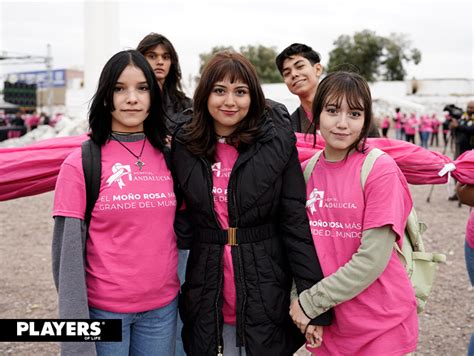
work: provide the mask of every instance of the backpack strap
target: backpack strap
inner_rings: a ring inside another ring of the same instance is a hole
[[[377,148],[373,148],[367,155],[365,159],[364,160],[361,171],[361,176],[360,176],[362,188],[364,191],[365,184],[368,177],[372,169],[374,164],[378,157],[385,153],[381,150]]]
[[[422,226],[418,222],[415,210],[413,206],[407,219],[407,223],[405,229],[405,234],[414,251],[424,251],[423,243],[421,237],[421,233],[424,231]],[[373,148],[367,155],[362,166],[360,179],[361,179],[362,188],[364,191],[365,184],[370,173],[377,158],[381,156],[384,152],[377,148]],[[399,245],[395,242],[394,246],[398,253],[402,255]],[[422,224],[423,225],[426,230],[426,225]]]
[[[91,218],[91,214],[99,195],[101,179],[101,147],[90,139],[83,142],[81,147],[82,153],[82,163],[85,182],[86,190],[86,208],[84,221],[89,225]]]
[[[312,156],[307,165],[304,171],[304,177],[305,183],[307,183],[315,166],[321,155],[323,151],[321,150],[319,150]]]

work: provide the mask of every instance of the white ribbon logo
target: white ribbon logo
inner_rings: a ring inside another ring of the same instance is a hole
[[[215,172],[216,176],[216,177],[220,177],[221,175],[221,162],[217,162],[213,164],[212,163],[211,169],[212,167],[212,172]]]
[[[129,181],[132,181],[132,178],[130,165],[122,165],[121,163],[117,163],[113,165],[112,170],[113,174],[107,180],[108,185],[109,187],[112,183],[117,182],[120,189],[124,186],[125,186],[125,184],[122,179],[122,176],[127,175],[128,175],[129,179]]]
[[[315,187],[311,193],[310,192],[309,200],[307,200],[306,204],[306,208],[310,208],[310,213],[312,214],[316,213],[315,204],[318,200],[319,204],[319,207],[322,208],[323,204],[324,195],[324,191],[318,191]]]

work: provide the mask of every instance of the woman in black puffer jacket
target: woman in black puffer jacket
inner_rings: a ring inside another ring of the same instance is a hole
[[[323,277],[313,244],[305,209],[305,185],[286,108],[277,103],[267,105],[254,68],[246,58],[237,53],[223,52],[215,55],[206,66],[194,96],[194,114],[192,120],[177,132],[172,145],[172,162],[175,168],[175,180],[184,196],[185,208],[177,214],[175,226],[179,247],[191,249],[180,301],[180,312],[184,325],[182,336],[186,352],[190,355],[290,355],[303,344],[304,338],[292,323],[289,316],[290,294],[293,278],[299,293],[310,287]],[[331,315],[325,314],[311,322],[318,325],[329,325]]]

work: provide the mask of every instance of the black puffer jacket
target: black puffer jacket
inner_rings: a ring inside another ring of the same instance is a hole
[[[313,126],[311,122],[309,120],[302,106],[299,106],[291,115],[290,119],[291,121],[291,125],[294,132],[305,133],[310,132],[313,130]]]
[[[171,100],[169,96],[165,94],[162,98],[163,102],[163,108],[165,112],[166,123],[166,127],[170,135],[173,135],[177,127],[185,123],[189,119],[192,114],[192,100],[186,96],[183,100]]]
[[[262,135],[258,141],[240,154],[232,170],[228,187],[229,226],[237,228],[237,246],[232,246],[232,252],[237,298],[237,346],[245,346],[247,355],[292,355],[295,350],[304,343],[303,336],[294,326],[289,316],[290,292],[293,276],[299,292],[310,287],[323,277],[313,244],[305,209],[305,185],[295,146],[295,137],[290,127],[288,113],[282,104],[274,104],[273,114],[266,113],[261,125]],[[221,230],[214,211],[212,188],[211,162],[191,154],[180,141],[179,131],[172,147],[172,162],[175,168],[176,179],[184,196],[187,212],[178,214],[175,226],[181,248],[190,248],[185,282],[180,300],[180,313],[184,323],[183,342],[188,355],[215,355],[223,351],[222,330],[223,249],[227,241],[227,231]],[[330,314],[323,314],[318,320],[319,325],[329,325]]]

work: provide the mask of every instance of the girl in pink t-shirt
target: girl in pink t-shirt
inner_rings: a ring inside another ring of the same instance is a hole
[[[430,135],[431,134],[433,130],[432,125],[432,121],[430,117],[426,114],[425,114],[421,116],[420,121],[419,131],[420,135],[420,145],[425,148],[428,149],[428,142]]]
[[[386,138],[388,133],[388,131],[390,127],[390,118],[388,115],[384,115],[381,126],[382,130],[382,136]]]
[[[412,113],[410,117],[406,120],[404,125],[405,133],[405,137],[406,141],[411,142],[415,145],[415,140],[416,132],[418,125],[418,120],[415,113]]]
[[[469,185],[465,184],[457,183],[456,187],[456,191],[460,202],[467,205],[471,206],[470,215],[467,223],[466,230],[465,252],[465,256],[466,266],[471,285],[474,286],[474,208],[474,185]],[[468,355],[474,355],[474,332],[471,336],[468,348]]]
[[[335,317],[333,323],[326,327],[307,326],[306,333],[309,349],[318,355],[403,355],[416,350],[418,334],[418,322],[415,295],[407,274],[393,247],[395,241],[400,241],[412,203],[406,180],[394,161],[387,155],[380,156],[376,161],[363,188],[361,184],[361,168],[367,154],[372,149],[365,143],[372,115],[370,91],[366,81],[358,74],[346,72],[332,72],[319,85],[313,107],[315,123],[326,143],[323,153],[316,164],[307,183],[307,212],[314,242],[325,278],[310,288],[302,292],[292,304],[290,312],[294,321],[298,326],[306,317],[313,318],[330,308],[334,309]]]
[[[81,148],[75,151],[63,163],[57,180],[54,204],[53,273],[59,297],[59,317],[66,319],[118,319],[122,321],[121,342],[76,343],[63,343],[62,352],[68,354],[118,355],[130,353],[172,355],[175,349],[177,313],[177,295],[179,291],[179,281],[177,275],[178,252],[173,226],[177,204],[172,176],[165,159],[166,149],[165,144],[166,130],[158,83],[146,60],[138,51],[129,50],[117,53],[107,62],[101,74],[97,91],[92,102],[89,118],[91,145],[97,146],[100,151],[100,181],[97,200],[91,210],[86,207],[90,196],[86,189]],[[92,170],[99,168],[91,161]]]

